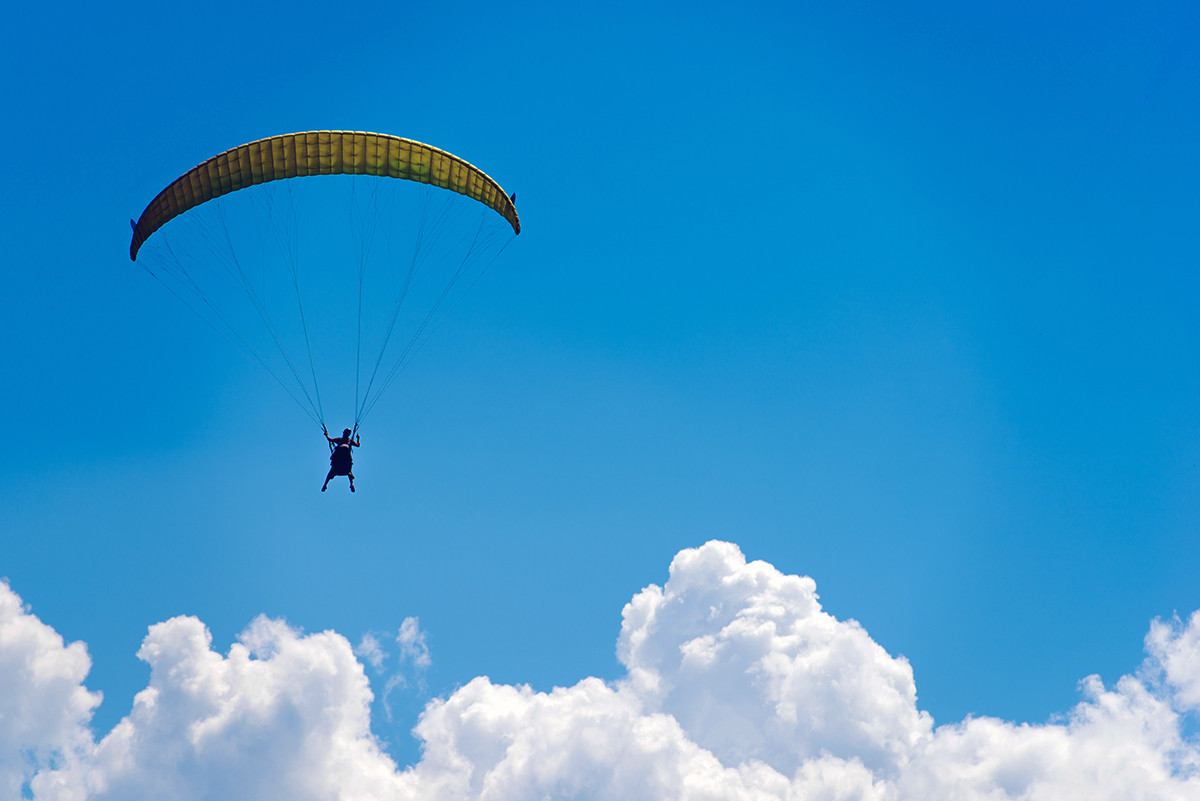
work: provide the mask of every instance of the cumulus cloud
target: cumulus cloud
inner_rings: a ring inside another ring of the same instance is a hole
[[[666,587],[646,587],[625,608],[617,653],[638,690],[654,708],[676,717],[692,739],[730,765],[757,758],[789,776],[808,759],[825,754],[861,761],[874,772],[892,776],[933,728],[930,717],[916,709],[916,690],[910,665],[902,658],[891,658],[856,621],[839,621],[821,610],[812,578],[784,575],[765,562],[747,563],[736,545],[712,542],[703,548],[681,552],[674,560]]]
[[[89,724],[94,709],[100,702],[100,694],[88,692],[81,684],[92,666],[85,645],[78,642],[66,645],[60,635],[29,612],[7,583],[0,581],[0,797],[16,799],[29,789],[25,786],[38,771],[76,758],[86,752],[91,743]]]
[[[212,650],[210,631],[194,617],[178,617],[152,626],[137,656],[151,665],[150,685],[136,695],[131,713],[81,759],[38,775],[31,784],[36,798],[41,799],[256,799],[312,799],[371,798],[375,788],[387,788],[396,781],[396,767],[369,733],[370,688],[347,640],[332,631],[303,636],[280,621],[257,618],[223,657]]]
[[[1200,609],[1192,614],[1186,626],[1177,617],[1170,622],[1154,621],[1146,638],[1146,650],[1160,667],[1165,681],[1175,689],[1175,697],[1182,708],[1193,712],[1200,711]]]
[[[36,799],[336,799],[505,801],[519,799],[786,799],[796,801],[1200,800],[1200,744],[1185,734],[1184,719],[1200,706],[1200,615],[1150,625],[1144,664],[1109,688],[1094,676],[1081,681],[1081,702],[1058,722],[1037,726],[979,717],[939,726],[917,707],[913,671],[904,658],[890,655],[856,622],[837,619],[822,609],[812,579],[784,574],[765,562],[748,562],[734,544],[714,542],[678,553],[662,586],[649,585],[626,604],[616,649],[627,674],[615,683],[592,678],[545,693],[479,678],[427,705],[413,731],[423,744],[420,762],[401,771],[383,752],[370,730],[371,691],[356,653],[369,664],[381,664],[386,655],[378,638],[365,638],[356,650],[336,632],[302,635],[280,621],[257,619],[223,657],[200,621],[181,616],[152,627],[138,655],[151,665],[150,685],[137,696],[131,713],[97,744],[85,727],[98,698],[82,687],[88,656],[81,645],[66,646],[4,587],[0,598],[0,681],[20,694],[54,709],[52,718],[0,711],[0,780],[26,785]],[[419,669],[429,658],[424,634],[413,617],[395,635],[401,661]],[[11,625],[37,635],[11,639]],[[28,661],[29,654],[46,654],[44,664]]]

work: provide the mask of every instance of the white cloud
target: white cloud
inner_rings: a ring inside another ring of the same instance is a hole
[[[910,769],[897,782],[900,798],[1017,799],[1056,801],[1115,799],[1200,799],[1200,780],[1194,770],[1197,743],[1185,744],[1180,735],[1179,718],[1166,699],[1157,697],[1141,682],[1126,675],[1113,690],[1106,690],[1096,676],[1083,681],[1084,700],[1072,711],[1067,722],[1060,725],[1016,725],[991,718],[970,719],[959,724],[941,727],[919,752]]]
[[[1161,667],[1165,681],[1176,689],[1175,696],[1182,708],[1192,711],[1200,711],[1200,609],[1192,614],[1186,626],[1177,618],[1167,623],[1158,620],[1154,621],[1146,638],[1146,650]]]
[[[377,672],[382,670],[383,663],[388,655],[382,648],[377,637],[370,633],[363,635],[359,645],[354,649],[354,653],[361,658]]]
[[[410,662],[414,668],[420,671],[428,669],[432,663],[426,640],[426,634],[420,627],[418,617],[406,617],[403,622],[397,635],[396,640],[400,647],[400,654],[401,660]]]
[[[93,710],[100,702],[100,694],[89,692],[81,685],[92,664],[83,643],[64,644],[63,638],[28,611],[6,582],[0,581],[0,798],[20,798],[24,784],[39,770],[71,760],[88,749],[92,741],[88,726]]]
[[[425,692],[424,674],[432,664],[425,631],[420,628],[418,617],[405,617],[394,639],[399,647],[398,664],[395,669],[389,671],[387,664],[389,654],[375,633],[365,633],[354,651],[382,680],[383,687],[380,699],[387,721],[392,723],[393,713],[389,698],[394,691],[412,686],[421,692]]]
[[[881,775],[893,775],[932,728],[930,716],[917,710],[912,670],[906,660],[889,656],[856,621],[839,621],[821,610],[812,578],[784,575],[763,561],[748,563],[733,544],[713,542],[699,549],[682,551],[673,561],[666,587],[649,586],[626,605],[618,652],[636,687],[654,708],[675,716],[692,739],[730,765],[757,758],[789,776],[808,759],[824,754],[859,760]]]
[[[257,618],[223,658],[212,650],[210,632],[194,617],[177,617],[152,627],[137,655],[152,666],[149,686],[136,695],[132,711],[82,760],[39,776],[32,785],[38,799],[110,799],[128,801],[159,799],[288,799],[292,801],[371,797],[372,789],[396,784],[395,765],[380,749],[369,731],[370,689],[346,639],[332,632],[302,636],[279,621]]]
[[[225,657],[213,651],[207,629],[195,618],[175,618],[152,627],[138,655],[152,666],[149,687],[138,694],[131,714],[97,744],[84,728],[97,699],[81,687],[88,659],[81,645],[68,646],[24,609],[10,590],[0,594],[0,638],[14,621],[38,635],[0,643],[0,679],[21,697],[58,682],[44,697],[58,717],[0,716],[0,755],[23,754],[14,763],[0,761],[2,776],[29,779],[37,799],[334,799],[507,801],[527,798],[843,801],[1111,801],[1130,799],[1200,801],[1200,746],[1184,735],[1183,718],[1200,703],[1200,616],[1150,626],[1145,664],[1108,689],[1094,676],[1081,682],[1082,700],[1060,723],[1028,726],[982,717],[938,727],[917,708],[913,670],[903,658],[888,655],[855,621],[839,621],[821,609],[812,579],[785,575],[764,562],[747,562],[735,545],[716,542],[678,554],[663,587],[650,585],[626,605],[617,650],[628,675],[612,684],[593,678],[545,693],[477,678],[447,697],[429,702],[414,731],[424,744],[420,762],[398,771],[369,732],[370,687],[349,643],[333,631],[303,636],[279,621],[256,619]],[[415,617],[396,636],[403,658],[419,668],[429,653]],[[47,661],[20,672],[6,666],[27,661],[13,654],[47,654]],[[383,650],[364,639],[357,652],[370,663]]]

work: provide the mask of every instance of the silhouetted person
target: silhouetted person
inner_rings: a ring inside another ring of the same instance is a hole
[[[352,437],[351,429],[344,429],[342,436],[335,438],[328,435],[327,431],[322,430],[333,449],[330,458],[331,466],[321,491],[326,491],[329,480],[336,476],[343,475],[348,476],[351,492],[355,491],[352,469],[352,447],[360,447],[360,438]]]

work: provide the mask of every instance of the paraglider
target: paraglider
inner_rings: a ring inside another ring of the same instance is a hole
[[[340,437],[330,437],[327,431],[323,431],[331,449],[330,459],[331,467],[320,490],[325,493],[329,481],[336,476],[344,475],[348,477],[351,493],[355,492],[354,481],[354,476],[352,472],[352,447],[360,447],[360,437],[354,436],[350,428],[346,428]]]
[[[333,452],[328,478],[346,474],[354,491],[350,454],[360,425],[404,366],[521,229],[514,201],[492,178],[465,160],[430,145],[386,134],[342,131],[310,131],[260,139],[215,155],[168,184],[134,222],[129,256],[265,372],[320,426]],[[337,439],[328,435],[319,375],[333,373],[338,389],[354,384],[354,426]]]

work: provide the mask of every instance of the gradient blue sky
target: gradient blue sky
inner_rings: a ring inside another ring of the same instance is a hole
[[[1093,672],[1110,681],[1136,668],[1149,620],[1200,608],[1197,268],[1200,167],[1200,12],[1179,3],[418,4],[347,7],[307,4],[25,4],[8,10],[0,62],[1,143],[9,158],[0,205],[6,309],[0,317],[0,415],[9,431],[9,457],[0,468],[0,571],[39,617],[92,653],[89,687],[106,693],[94,725],[102,735],[126,712],[149,671],[134,655],[149,625],[181,613],[200,616],[222,650],[260,612],[309,631],[392,632],[417,615],[433,656],[424,683],[392,694],[393,722],[374,723],[402,764],[417,755],[408,733],[423,702],[481,675],[542,689],[620,672],[613,651],[623,605],[645,584],[662,581],[676,551],[719,537],[789,573],[811,575],[830,614],[860,620],[877,642],[912,661],[922,708],[944,723],[973,713],[1042,722],[1076,702],[1076,681]],[[128,222],[175,175],[223,149],[268,135],[316,128],[379,130],[435,144],[473,161],[519,196],[524,230],[371,415],[356,462],[360,492],[316,492],[327,464],[322,438],[287,397],[128,259]]]

